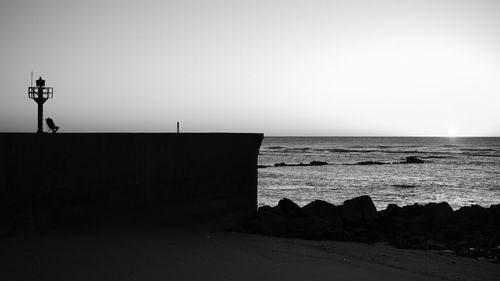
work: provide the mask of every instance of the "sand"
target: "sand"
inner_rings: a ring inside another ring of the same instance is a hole
[[[413,280],[500,280],[500,265],[456,256],[448,253],[416,250],[402,250],[383,244],[370,245],[358,243],[288,239],[257,235],[195,229],[125,230],[76,231],[40,236],[0,237],[0,280],[41,280],[45,281],[66,280],[211,280]]]

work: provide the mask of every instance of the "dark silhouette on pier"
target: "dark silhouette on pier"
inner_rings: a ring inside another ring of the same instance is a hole
[[[59,126],[56,126],[54,122],[51,118],[47,118],[45,119],[47,124],[47,125],[51,131],[52,133],[56,133],[59,129]]]

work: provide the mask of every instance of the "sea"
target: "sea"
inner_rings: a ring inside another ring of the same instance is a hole
[[[363,195],[370,195],[378,210],[384,210],[390,203],[402,206],[417,203],[421,204],[446,201],[455,209],[475,204],[485,207],[495,204],[500,204],[500,138],[423,137],[265,137],[259,153],[258,164],[267,167],[258,169],[258,204],[275,206],[281,198],[289,198],[301,206],[318,199],[338,205],[349,199]],[[275,167],[276,162],[289,164],[308,163],[312,161],[323,161],[329,164],[322,166],[291,166]],[[411,155],[426,161],[422,164],[398,164]],[[355,164],[364,161],[375,161],[389,163],[382,165],[359,165]]]

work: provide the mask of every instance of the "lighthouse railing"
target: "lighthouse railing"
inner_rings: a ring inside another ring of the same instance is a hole
[[[52,99],[53,97],[53,88],[51,87],[45,87],[41,88],[42,92],[41,93],[41,97],[39,91],[40,87],[28,87],[28,97],[31,99],[39,98]]]

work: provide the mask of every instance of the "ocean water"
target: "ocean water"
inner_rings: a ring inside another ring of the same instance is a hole
[[[366,194],[371,196],[378,210],[385,209],[390,202],[401,206],[410,204],[447,201],[454,209],[464,206],[476,204],[487,207],[493,204],[500,204],[500,138],[466,138],[392,137],[265,137],[260,150],[258,161],[259,165],[273,165],[277,163],[308,163],[312,161],[325,161],[330,164],[326,166],[274,167],[258,169],[258,196],[259,205],[275,205],[282,198],[289,198],[302,206],[318,198],[335,204],[340,204],[347,199]],[[427,162],[422,164],[352,165],[345,165],[365,161],[396,162],[404,160],[407,156],[415,156]]]

